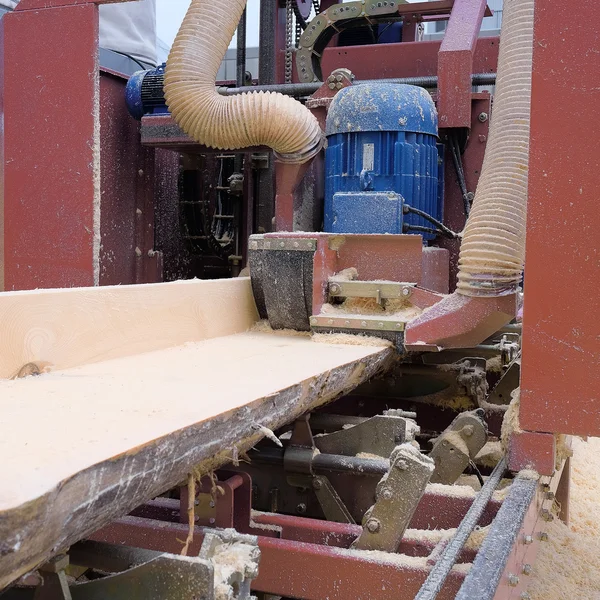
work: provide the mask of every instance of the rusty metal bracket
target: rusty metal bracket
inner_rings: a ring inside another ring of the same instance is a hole
[[[521,359],[520,352],[517,357],[509,364],[502,376],[491,392],[487,400],[490,404],[507,405],[511,402],[511,394],[520,385]]]
[[[362,452],[388,458],[396,446],[403,443],[413,441],[420,430],[414,421],[402,417],[390,415],[378,415],[352,426],[315,438],[315,443],[320,452],[340,455],[355,456]]]
[[[484,412],[481,408],[474,411],[465,412],[457,416],[450,425],[436,440],[429,456],[435,461],[435,471],[431,478],[431,483],[440,483],[450,485],[454,483],[487,442],[487,427],[483,419]]]
[[[390,468],[378,484],[376,492],[376,502],[364,515],[362,533],[353,544],[352,548],[364,550],[378,550],[388,552],[396,552],[433,472],[435,467],[433,460],[422,454],[411,444],[403,444],[396,448],[390,458]]]
[[[305,415],[295,422],[289,444],[284,453],[284,468],[287,473],[287,482],[294,487],[313,489],[326,518],[331,521],[345,523],[355,523],[353,518],[327,477],[323,475],[316,477],[313,467],[313,463],[316,457],[320,455],[313,436],[309,422],[310,415]]]

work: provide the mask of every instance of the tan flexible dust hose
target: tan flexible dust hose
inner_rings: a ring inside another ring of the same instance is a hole
[[[534,0],[505,0],[504,7],[497,79],[488,144],[472,210],[465,229],[460,253],[457,292],[469,296],[494,296],[515,292],[521,279],[524,263],[529,149]]]
[[[278,93],[258,92],[225,97],[218,94],[215,87],[217,73],[246,4],[246,0],[192,0],[191,4],[175,40],[167,63],[164,88],[166,101],[172,115],[183,131],[199,143],[216,149],[229,150],[265,145],[272,148],[280,159],[287,162],[303,163],[309,160],[320,151],[324,138],[317,120],[309,110],[293,98]]]

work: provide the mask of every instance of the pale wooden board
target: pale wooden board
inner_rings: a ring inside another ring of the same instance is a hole
[[[176,346],[191,341],[196,341],[247,331],[258,320],[249,277],[209,281],[195,280],[145,285],[10,292],[0,294],[0,328],[2,339],[0,346],[0,378],[14,377],[25,364],[32,363],[54,370]]]
[[[253,333],[243,333],[134,356],[107,361],[24,379],[0,381],[0,454],[3,458],[0,467],[0,589],[17,576],[33,568],[49,556],[181,481],[194,465],[223,451],[222,460],[229,458],[234,445],[244,439],[241,447],[247,448],[263,436],[256,429],[256,423],[275,429],[313,408],[346,393],[390,365],[393,350],[383,347],[318,344],[306,337]]]

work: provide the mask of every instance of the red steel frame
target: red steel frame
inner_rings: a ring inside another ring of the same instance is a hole
[[[162,279],[161,255],[154,251],[155,169],[155,151],[139,145],[139,125],[130,118],[123,102],[125,78],[98,70],[98,5],[115,0],[22,0],[14,12],[6,14],[0,22],[0,94],[4,124],[0,178],[4,193],[0,197],[0,223],[0,289],[10,290],[153,282]],[[175,167],[170,160],[159,170]]]
[[[600,436],[600,297],[600,211],[598,207],[598,174],[600,170],[600,152],[598,148],[600,125],[595,117],[600,79],[600,55],[597,51],[597,30],[593,27],[578,27],[572,24],[575,13],[578,23],[593,23],[598,13],[596,4],[536,0],[532,95],[531,141],[526,255],[521,404],[521,426],[527,430]]]

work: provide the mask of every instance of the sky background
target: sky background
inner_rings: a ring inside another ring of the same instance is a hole
[[[163,42],[169,46],[171,45],[188,8],[191,0],[156,0],[157,8],[157,35]],[[260,0],[248,0],[247,23],[247,47],[258,47],[259,1]]]

